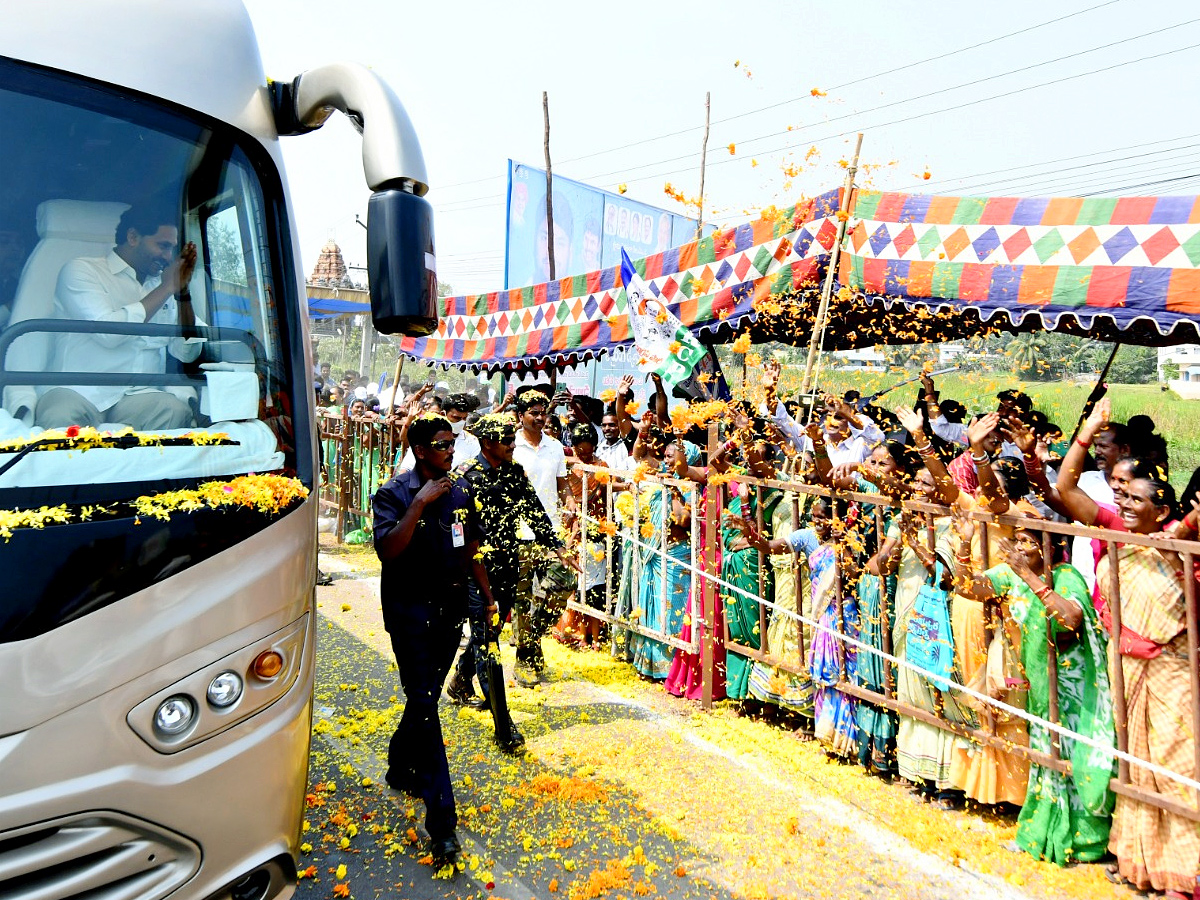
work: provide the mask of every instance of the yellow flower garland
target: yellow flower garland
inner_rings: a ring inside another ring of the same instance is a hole
[[[9,540],[14,530],[24,528],[41,528],[50,525],[90,520],[98,511],[114,514],[124,505],[130,507],[137,515],[167,521],[172,513],[191,512],[206,508],[215,509],[234,507],[247,507],[269,515],[276,515],[296,501],[306,498],[309,490],[296,478],[269,474],[251,474],[236,477],[230,480],[206,482],[194,488],[141,496],[126,504],[115,504],[107,507],[85,506],[73,514],[66,505],[29,510],[0,510],[0,539]]]
[[[230,434],[222,432],[188,432],[182,435],[174,435],[135,432],[131,427],[115,432],[102,432],[92,427],[72,427],[66,429],[46,430],[32,437],[0,442],[0,453],[18,452],[31,445],[60,444],[62,449],[81,451],[102,448],[112,448],[124,443],[122,439],[134,437],[140,446],[157,446],[166,443],[190,443],[197,446],[215,445],[230,442]]]

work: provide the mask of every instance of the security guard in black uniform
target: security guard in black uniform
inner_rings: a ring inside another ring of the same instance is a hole
[[[498,622],[503,623],[517,601],[521,579],[521,557],[532,552],[556,552],[565,557],[562,544],[523,468],[512,460],[517,422],[508,414],[492,414],[483,417],[472,429],[481,442],[481,453],[456,470],[468,483],[477,502],[487,540],[483,550],[483,560],[499,612]],[[483,604],[475,602],[471,614],[472,644],[460,655],[455,674],[446,691],[454,701],[486,709],[488,700],[474,700],[471,675],[478,675],[486,699],[488,690],[485,661],[486,645],[500,630],[482,617]],[[518,661],[524,660],[532,651],[527,647],[517,646]],[[533,540],[523,540],[518,535],[522,532]]]
[[[412,470],[403,470],[377,490],[373,500],[375,549],[382,563],[381,594],[384,624],[391,638],[405,699],[404,714],[389,744],[387,785],[424,799],[432,857],[442,862],[453,862],[462,850],[456,836],[457,813],[439,719],[438,700],[458,647],[471,593],[477,594],[485,608],[495,609],[487,574],[477,556],[484,536],[468,484],[450,472],[455,436],[448,421],[440,416],[426,415],[414,420],[407,433],[417,463]]]

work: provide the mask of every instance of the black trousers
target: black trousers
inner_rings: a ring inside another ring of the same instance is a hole
[[[513,607],[517,593],[518,571],[514,568],[510,570],[493,570],[489,572],[491,590],[499,608],[498,624],[493,626],[489,620],[486,601],[472,579],[468,588],[468,606],[471,635],[470,644],[459,657],[456,668],[456,676],[468,682],[472,675],[477,675],[483,697],[488,697],[486,649],[488,643],[496,638]]]
[[[425,828],[434,841],[450,837],[457,825],[457,814],[440,723],[438,705],[443,685],[451,667],[460,641],[463,618],[420,605],[397,612],[390,620],[389,628],[405,702],[402,718],[390,741],[388,753],[389,778],[411,786],[426,805]]]

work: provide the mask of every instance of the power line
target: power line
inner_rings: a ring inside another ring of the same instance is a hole
[[[1122,2],[1122,0],[1105,0],[1107,1],[1074,12],[970,45],[890,69],[857,78],[829,88],[826,92],[839,90],[951,57],[1071,19]],[[672,132],[623,144],[564,160],[562,164],[567,164],[670,138],[701,131],[702,126],[694,126]],[[717,125],[744,118],[797,102],[813,99],[808,93],[717,120],[712,124]],[[439,191],[488,181],[498,176],[489,176],[440,186]]]
[[[1126,185],[1116,188],[1081,195],[1085,197],[1103,194],[1122,192],[1150,187],[1155,187],[1166,184],[1174,184],[1178,185],[1186,182],[1200,180],[1200,174],[1193,174],[1174,178],[1145,182],[1138,184]]]
[[[1081,178],[1091,178],[1113,165],[1117,167],[1114,171],[1145,168],[1178,161],[1181,157],[1161,155],[1176,150],[1200,147],[1199,143],[1176,148],[1169,148],[1153,154],[1142,154],[1157,157],[1152,160],[1141,159],[1128,165],[1121,165],[1134,159],[1134,156],[1096,162],[1088,165],[1071,167],[998,180],[976,182],[962,187],[964,191],[985,189],[992,190],[1013,184],[1031,187],[1048,182],[1075,181]],[[1181,158],[1195,158],[1196,152],[1186,154]],[[1077,171],[1085,168],[1089,171]]]
[[[771,155],[798,147],[802,143],[817,144],[849,135],[857,131],[883,128],[969,107],[999,99],[1160,58],[1200,47],[1199,43],[1121,62],[1079,73],[1016,88],[989,96],[868,126],[857,126],[852,129],[763,151],[759,155]],[[1200,17],[1110,43],[955,86],[892,102],[806,126],[736,142],[742,144],[751,143],[787,133],[805,132],[830,122],[849,119],[960,89],[1070,59],[1200,22]],[[617,170],[585,176],[584,181],[595,181],[619,175],[628,183],[638,183],[691,170],[675,168],[632,178],[627,173],[676,162],[695,159],[695,152]],[[459,200],[450,203],[472,204],[505,198],[503,193]],[[495,204],[441,207],[448,212],[486,208]],[[718,166],[743,161],[733,157],[714,161],[709,166]]]
[[[884,122],[857,126],[851,129],[796,143],[786,144],[769,150],[761,151],[760,155],[766,156],[797,148],[802,144],[817,144],[854,134],[859,131],[876,130],[974,106],[1015,95],[1140,63],[1173,55],[1200,47],[1197,43],[1083,72],[1010,90],[974,100],[913,114]],[[648,175],[625,179],[628,184],[658,178],[689,170],[671,169]],[[741,160],[731,158],[714,161],[710,166],[718,166]]]
[[[1184,22],[1084,50],[977,79],[957,85],[898,100],[824,120],[822,122],[736,141],[737,145],[753,144],[771,138],[804,131],[834,122],[850,119],[913,102],[926,99],[1032,70],[1089,54],[1200,22],[1199,17]],[[604,173],[587,176],[585,180],[593,180],[622,174],[651,166],[693,158],[695,153],[685,155]],[[1068,77],[1021,88],[1008,93],[1013,93],[1105,71],[1119,66],[1156,58],[1151,56]],[[1001,94],[978,102],[1010,95]]]
[[[1134,149],[1140,149],[1160,144],[1200,137],[1200,132],[1152,141],[1139,142],[1134,144],[1063,157],[981,172],[935,179],[895,188],[897,193],[940,185],[949,185],[989,175],[1002,174],[1028,168],[1034,168],[1064,162],[1072,162],[1076,160]],[[1176,148],[1167,148],[1153,153],[1167,152]]]

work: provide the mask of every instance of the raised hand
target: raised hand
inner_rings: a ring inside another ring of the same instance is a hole
[[[952,512],[954,529],[960,540],[960,546],[970,547],[974,535],[977,527],[975,520],[971,518],[957,506],[952,506]]]
[[[1084,439],[1084,443],[1089,443],[1091,439],[1109,423],[1111,412],[1111,398],[1105,397],[1096,404],[1089,415],[1081,431],[1080,437]]]
[[[769,359],[763,363],[763,383],[765,388],[769,391],[774,391],[778,384],[782,369],[781,365],[776,359]]]
[[[1010,416],[1005,420],[1005,424],[1012,441],[1025,456],[1030,456],[1034,453],[1037,443],[1037,437],[1024,421],[1016,416]]]
[[[160,276],[162,285],[166,287],[169,294],[177,294],[186,290],[192,277],[197,261],[197,252],[196,245],[192,242],[188,242],[181,250],[179,256],[163,268]]]
[[[617,391],[618,395],[623,394],[631,397],[634,393],[633,388],[635,381],[633,376],[628,374],[621,377]]]
[[[894,409],[895,414],[903,427],[915,438],[923,435],[923,429],[924,419],[920,414],[911,408],[906,406],[899,406]]]
[[[1019,552],[1014,541],[1009,538],[1001,538],[997,544],[997,549],[999,554],[1004,560],[1014,571],[1019,573],[1023,570],[1028,568],[1027,561],[1023,553]]]
[[[431,479],[423,485],[414,498],[414,502],[428,505],[450,491],[453,485],[452,481],[448,476],[436,479]]]
[[[833,467],[830,476],[834,486],[840,489],[847,490],[851,489],[856,486],[855,474],[860,469],[860,465],[856,463],[842,463]]]
[[[981,452],[983,448],[983,441],[998,428],[1000,421],[999,413],[991,412],[977,419],[968,426],[967,433],[968,441],[972,450],[976,452]]]

